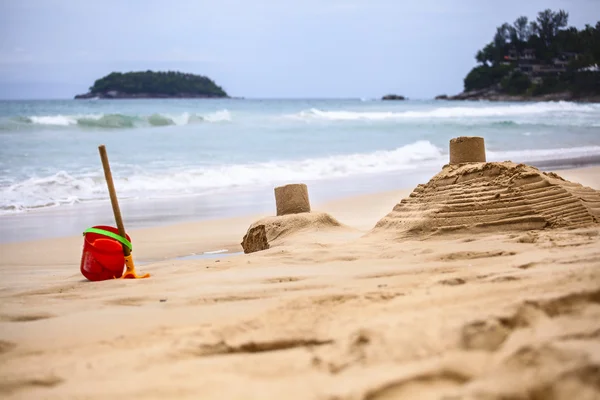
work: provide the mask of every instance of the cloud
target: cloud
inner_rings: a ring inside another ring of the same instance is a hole
[[[49,64],[103,63],[108,62],[113,63],[156,62],[187,63],[214,64],[219,63],[219,58],[213,55],[193,50],[188,50],[176,47],[168,50],[161,50],[151,53],[140,51],[134,51],[118,54],[106,51],[95,51],[84,49],[70,52],[62,51],[56,51],[52,53],[45,51],[41,51],[34,54],[20,47],[16,47],[11,51],[0,51],[0,65]]]

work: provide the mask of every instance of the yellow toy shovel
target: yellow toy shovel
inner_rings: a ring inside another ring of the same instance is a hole
[[[119,234],[122,238],[126,238],[126,234],[114,186],[106,149],[104,145],[100,145],[99,150],[102,163],[111,201],[113,211]],[[126,244],[122,243],[123,252],[125,260],[125,264],[126,270],[121,277],[121,279],[138,279],[150,277],[150,274],[139,275],[136,273],[132,255],[130,249]]]

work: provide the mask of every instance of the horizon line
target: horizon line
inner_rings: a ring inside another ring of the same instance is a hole
[[[278,96],[274,97],[257,97],[235,96],[228,96],[230,97],[212,98],[143,98],[121,99],[74,99],[73,97],[69,97],[25,98],[0,98],[0,101],[39,101],[62,100],[92,101],[109,100],[127,101],[130,100],[197,100],[201,101],[230,100],[356,100],[379,101],[395,102],[410,101],[416,101],[435,100],[435,96],[429,97],[419,97],[409,98],[407,97],[403,100],[381,100],[383,96],[377,97],[351,96],[353,97],[331,97],[327,96],[323,97],[293,97],[282,97]]]

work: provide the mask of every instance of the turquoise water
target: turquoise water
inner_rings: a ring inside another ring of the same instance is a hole
[[[76,210],[86,204],[109,204],[97,147],[106,144],[119,198],[130,203],[154,200],[163,213],[175,199],[205,199],[197,204],[219,198],[244,197],[249,208],[258,189],[268,191],[275,185],[299,181],[312,183],[324,193],[328,189],[340,194],[344,189],[356,192],[372,190],[372,186],[352,187],[354,182],[375,182],[389,176],[409,182],[424,171],[434,172],[447,162],[448,140],[463,135],[485,137],[489,160],[538,161],[600,155],[600,105],[563,102],[543,103],[511,103],[420,101],[388,102],[363,100],[124,100],[0,101],[0,212],[5,216],[35,213],[48,208]]]

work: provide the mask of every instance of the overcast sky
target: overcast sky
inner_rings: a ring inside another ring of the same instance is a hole
[[[294,97],[377,97],[390,92],[417,98],[429,98],[442,93],[454,94],[461,90],[463,77],[475,63],[474,54],[491,40],[497,26],[523,15],[533,18],[544,8],[568,10],[570,25],[582,28],[586,23],[595,24],[600,18],[600,0],[244,0],[0,0],[0,98],[72,98],[73,94],[85,92],[94,80],[114,71],[149,70],[176,70],[207,75],[212,78],[231,95],[251,98]]]

